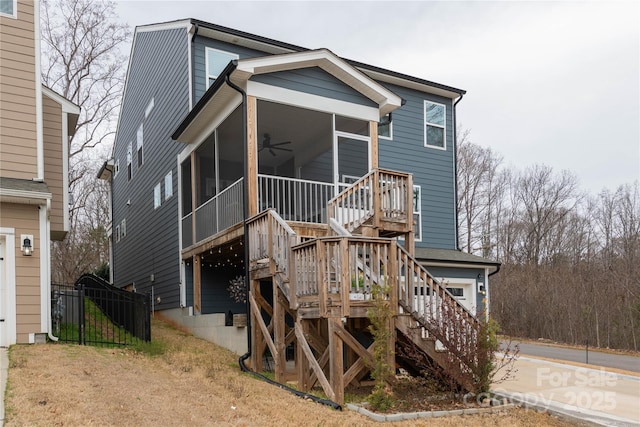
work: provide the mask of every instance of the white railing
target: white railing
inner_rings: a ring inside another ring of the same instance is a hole
[[[258,174],[258,196],[259,210],[262,211],[271,208],[275,209],[284,220],[318,223],[327,223],[326,210],[327,202],[334,196],[335,186],[330,183]]]
[[[241,177],[231,185],[216,195],[212,197],[196,209],[193,215],[191,213],[182,218],[183,238],[183,248],[190,246],[218,233],[230,227],[243,221],[243,180]],[[192,241],[192,235],[191,226],[195,219],[195,241]]]

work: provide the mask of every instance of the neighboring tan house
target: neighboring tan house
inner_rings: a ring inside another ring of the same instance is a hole
[[[8,346],[17,343],[43,342],[51,331],[50,312],[50,244],[52,240],[62,240],[69,229],[68,192],[68,141],[74,133],[80,110],[77,106],[41,84],[39,28],[39,1],[0,0],[0,346]]]
[[[199,335],[240,353],[247,350],[247,329],[229,326],[229,314],[250,314],[252,366],[259,370],[266,350],[275,361],[277,380],[296,377],[301,388],[309,388],[318,380],[329,397],[341,402],[344,386],[365,376],[370,340],[366,313],[376,286],[388,284],[397,335],[437,360],[435,337],[446,347],[459,330],[477,336],[478,314],[488,315],[489,276],[500,264],[457,250],[455,151],[455,107],[466,91],[338,57],[327,49],[312,50],[192,19],[138,27],[135,32],[112,159],[100,174],[112,184],[113,276],[115,285],[153,294],[154,307]],[[249,305],[234,302],[226,288],[238,275],[250,281]],[[462,364],[472,361],[473,337],[460,355]]]

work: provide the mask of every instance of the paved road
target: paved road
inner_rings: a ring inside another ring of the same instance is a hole
[[[572,349],[549,345],[517,342],[513,343],[518,343],[520,348],[520,355],[525,356],[535,356],[548,358],[558,360],[586,363],[587,354],[585,350]],[[592,365],[620,369],[640,373],[640,357],[625,355],[613,354],[596,351],[590,349],[588,353],[588,364]]]
[[[609,372],[602,368],[592,369],[521,356],[515,363],[517,371],[514,378],[494,386],[492,390],[506,397],[508,401],[522,403],[526,408],[543,409],[588,421],[596,424],[610,426],[640,426],[640,377]]]

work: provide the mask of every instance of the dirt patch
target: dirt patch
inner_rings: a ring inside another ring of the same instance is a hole
[[[162,349],[156,356],[138,353],[130,349],[106,349],[68,344],[53,344],[30,346],[13,346],[10,350],[9,384],[6,396],[6,426],[41,425],[53,426],[82,425],[153,426],[159,425],[282,426],[316,425],[327,426],[362,426],[379,424],[357,413],[346,410],[342,412],[297,397],[239,371],[235,355],[208,342],[199,339],[159,321],[153,321],[152,336]],[[396,426],[486,426],[562,426],[575,425],[548,415],[524,410],[512,410],[501,413],[406,421],[386,424]]]

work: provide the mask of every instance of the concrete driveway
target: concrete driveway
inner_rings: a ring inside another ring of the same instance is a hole
[[[640,376],[613,373],[605,368],[576,366],[521,356],[516,362],[517,371],[514,378],[493,386],[496,393],[504,396],[510,401],[522,403],[526,407],[549,410],[553,412],[583,419],[597,424],[615,426],[640,426]]]

